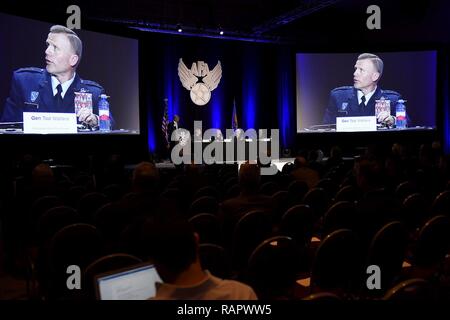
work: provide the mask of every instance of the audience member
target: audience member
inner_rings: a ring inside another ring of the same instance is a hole
[[[307,160],[303,157],[297,157],[294,162],[295,167],[296,169],[291,173],[292,177],[296,180],[305,182],[308,186],[309,189],[315,187],[320,180],[320,177],[319,172],[309,167]]]
[[[167,221],[160,220],[149,222],[144,228],[143,238],[148,250],[149,258],[153,261],[160,276],[164,283],[157,283],[156,300],[257,300],[256,295],[252,288],[242,283],[231,280],[223,280],[213,275],[207,270],[203,270],[199,257],[199,238],[198,234],[194,232],[193,228],[188,222],[179,220],[173,221]]]
[[[269,196],[258,194],[261,177],[260,175],[261,171],[259,166],[255,164],[245,163],[240,166],[239,173],[239,185],[241,189],[241,193],[236,197],[223,201],[220,205],[218,217],[222,224],[223,232],[225,238],[225,242],[227,246],[231,244],[231,235],[236,224],[242,216],[251,211],[256,210],[260,210],[266,212],[271,213],[273,206],[272,200]]]

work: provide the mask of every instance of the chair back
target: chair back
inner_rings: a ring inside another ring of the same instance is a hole
[[[426,280],[418,278],[410,279],[402,282],[390,289],[388,291],[383,298],[383,300],[406,301],[420,301],[431,300],[433,296],[433,291],[431,286]]]
[[[322,236],[324,237],[334,231],[341,229],[347,229],[354,230],[355,225],[357,217],[356,216],[356,208],[353,202],[345,201],[340,201],[331,206],[324,215],[322,229]]]
[[[81,219],[76,210],[70,207],[64,206],[60,206],[47,210],[39,219],[37,225],[37,231],[38,241],[42,244],[46,241],[52,238],[54,234],[64,227],[76,223],[81,222]]]
[[[218,202],[216,198],[208,196],[203,196],[193,201],[189,209],[189,216],[191,217],[197,214],[201,213],[205,213],[216,214],[218,211]]]
[[[77,211],[85,222],[92,223],[93,221],[94,213],[102,206],[108,202],[108,198],[104,194],[97,192],[93,192],[83,195],[80,200]]]
[[[367,258],[366,266],[377,265],[382,270],[381,285],[382,292],[384,292],[386,288],[390,288],[394,284],[395,280],[399,277],[402,270],[402,264],[404,260],[408,243],[408,235],[404,226],[399,221],[395,221],[387,224],[378,231],[373,238],[370,245]],[[380,290],[375,290],[377,294]]]
[[[309,190],[303,199],[303,203],[310,206],[314,213],[316,219],[320,218],[326,211],[328,208],[330,202],[330,198],[328,194],[324,189],[320,188],[314,188],[310,190]]]
[[[265,182],[267,183],[262,184],[259,190],[259,193],[264,195],[271,196],[277,192],[278,190],[279,192],[279,187],[276,183],[272,181]]]
[[[410,230],[414,230],[418,227],[423,225],[429,215],[430,208],[429,204],[423,195],[419,193],[415,193],[410,195],[405,198],[402,204],[401,219]]]
[[[270,218],[265,212],[259,211],[251,211],[242,216],[237,223],[233,231],[232,248],[232,258],[233,266],[236,270],[240,270],[247,265],[249,257],[254,249],[264,240],[270,236],[272,229]]]
[[[342,187],[342,188],[338,190],[334,198],[334,202],[345,201],[354,202],[359,200],[360,196],[360,195],[358,191],[354,186],[351,185],[347,185]]]
[[[194,194],[193,199],[194,200],[198,199],[205,196],[212,197],[218,199],[219,197],[218,191],[214,187],[210,186],[206,186],[201,188]]]
[[[309,206],[305,205],[296,205],[287,210],[283,216],[281,222],[279,226],[279,233],[286,236],[291,237],[301,246],[307,246],[311,238],[313,233],[314,221],[314,215],[312,210]]]
[[[285,236],[276,236],[265,240],[255,248],[249,259],[248,266],[248,270],[246,276],[248,283],[256,290],[257,294],[260,299],[270,299],[279,298],[288,294],[295,285],[300,265],[300,254],[297,245],[293,239]]]
[[[351,230],[345,229],[341,229],[335,231],[326,237],[321,243],[316,252],[311,271],[311,289],[312,293],[324,290],[335,290],[340,293],[345,294],[359,287],[361,275],[360,255],[355,235]]]
[[[435,200],[433,201],[431,211],[432,209],[432,213],[436,214],[440,214],[448,216],[450,216],[450,191],[448,190],[442,192],[436,196]]]
[[[450,248],[450,218],[440,215],[432,218],[420,229],[418,238],[413,251],[413,261],[415,265],[423,267],[431,267],[441,262],[449,252]]]
[[[51,272],[51,276],[49,294],[50,299],[56,298],[60,299],[71,298],[79,298],[85,296],[85,291],[79,290],[69,290],[66,285],[67,279],[67,268],[74,265],[79,267],[82,273],[89,264],[104,254],[104,250],[103,241],[97,229],[92,225],[81,223],[67,226],[58,231],[53,237],[50,242],[49,249],[49,264]]]

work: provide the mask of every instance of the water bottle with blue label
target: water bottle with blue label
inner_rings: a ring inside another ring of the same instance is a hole
[[[406,107],[405,104],[406,100],[401,99],[399,100],[398,101],[396,107],[396,128],[401,129],[403,129],[407,127]]]
[[[98,104],[99,112],[99,130],[102,131],[110,131],[111,127],[110,126],[110,120],[109,103],[106,99],[110,97],[105,94],[101,94],[100,97],[99,106]]]

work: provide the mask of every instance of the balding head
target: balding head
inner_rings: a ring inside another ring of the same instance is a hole
[[[256,164],[245,163],[240,166],[239,173],[239,184],[243,192],[248,193],[255,193],[258,191],[260,182],[260,167]]]
[[[55,182],[54,175],[52,170],[48,164],[41,163],[34,168],[32,172],[32,182],[34,187],[37,188],[41,188],[45,189],[52,188]]]
[[[133,172],[132,184],[134,190],[139,192],[144,191],[156,191],[159,181],[159,174],[158,170],[154,164],[149,162],[140,162],[136,167]]]
[[[295,168],[299,168],[308,166],[308,163],[305,157],[301,156],[299,156],[295,158],[294,163]]]

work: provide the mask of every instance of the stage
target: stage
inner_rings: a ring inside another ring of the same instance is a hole
[[[287,163],[294,163],[295,158],[282,158],[278,159],[275,159],[271,161],[277,168],[280,172],[282,170],[283,166]],[[163,169],[166,170],[174,169],[176,168],[174,164],[168,160],[166,161],[156,163],[156,167],[161,170]],[[225,161],[221,162],[217,162],[217,164],[230,164],[228,165],[234,164],[238,164],[238,168],[239,168],[241,164],[245,163],[245,161]],[[205,165],[204,163],[198,165],[201,165],[199,166]]]

